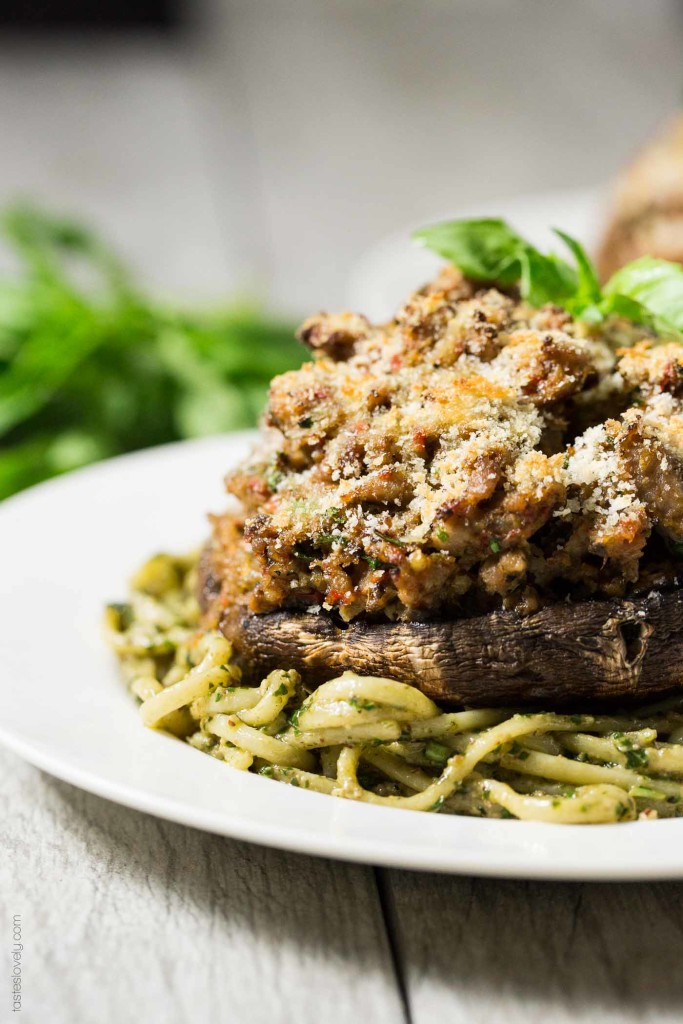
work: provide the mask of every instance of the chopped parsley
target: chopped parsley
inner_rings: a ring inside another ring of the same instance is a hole
[[[264,479],[266,484],[271,492],[275,492],[285,476],[277,469],[273,469],[266,472]]]
[[[638,785],[631,788],[629,792],[632,797],[637,797],[647,799],[663,801],[667,799],[666,794],[651,787]]]
[[[372,570],[376,570],[380,569],[385,570],[394,569],[397,567],[391,563],[387,563],[361,552],[360,558],[367,562]]]
[[[377,709],[378,705],[374,702],[355,697],[350,697],[348,703],[358,711],[372,711]]]
[[[276,452],[267,466],[264,476],[264,480],[270,491],[274,493],[284,478],[284,474],[281,467],[282,460],[285,459],[284,453]]]
[[[115,619],[115,628],[120,632],[127,630],[132,624],[134,620],[133,607],[128,603],[109,603],[107,608]]]
[[[300,733],[299,724],[299,718],[301,714],[307,707],[307,702],[304,702],[299,708],[294,711],[290,718],[289,723],[290,726],[295,733]]]
[[[446,762],[451,754],[451,750],[445,745],[431,739],[426,745],[424,753],[427,760],[437,764],[442,764]]]
[[[378,538],[394,545],[401,548],[405,548],[407,547],[406,543],[390,535],[377,532],[377,536]]]
[[[633,740],[621,732],[616,732],[612,734],[612,738],[617,749],[621,753],[625,755],[626,766],[631,769],[636,769],[647,768],[649,765],[649,757],[647,751],[635,745]]]
[[[347,538],[332,534],[318,534],[315,539],[316,543],[330,546],[336,543],[342,546],[346,546],[348,542]]]
[[[648,752],[637,748],[635,748],[625,752],[626,766],[631,769],[647,768],[649,764]]]

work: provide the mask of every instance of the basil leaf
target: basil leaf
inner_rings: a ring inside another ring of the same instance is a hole
[[[554,255],[545,256],[532,247],[527,245],[521,256],[522,274],[520,285],[521,294],[532,306],[541,306],[547,303],[565,305],[577,291],[577,276],[570,266]]]
[[[576,272],[565,261],[552,254],[546,256],[518,235],[502,219],[471,219],[441,223],[418,231],[413,236],[414,240],[442,256],[460,268],[465,275],[475,280],[490,281],[502,286],[519,283],[521,295],[533,305],[541,306],[546,303],[566,304],[576,292],[579,284]]]
[[[600,285],[595,268],[582,245],[576,239],[559,229],[555,228],[554,232],[564,243],[572,254],[576,263],[578,284],[577,300],[586,306],[597,306],[602,298]]]
[[[649,257],[643,257],[617,270],[604,287],[605,305],[608,311],[619,312],[638,322],[650,322],[661,331],[683,332],[683,265]]]
[[[592,262],[581,244],[562,230],[553,230],[571,252],[575,267],[553,254],[543,254],[520,236],[502,220],[483,218],[445,222],[414,233],[414,239],[452,262],[473,280],[491,282],[503,287],[518,283],[521,296],[535,307],[550,303],[561,306],[574,316],[590,323],[598,323],[606,316],[615,314],[644,325],[663,335],[683,334],[683,266],[665,260],[643,257],[618,270],[602,290]]]
[[[642,304],[627,296],[619,294],[603,297],[599,308],[602,316],[613,314],[629,320],[636,324],[648,325],[654,327],[654,318]]]
[[[494,281],[504,286],[514,284],[520,279],[522,272],[520,257],[526,244],[502,219],[466,219],[437,224],[415,232],[412,237],[419,244],[434,251],[460,268],[465,275],[475,280]]]

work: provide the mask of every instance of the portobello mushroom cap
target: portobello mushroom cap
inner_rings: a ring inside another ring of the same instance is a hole
[[[329,614],[283,611],[257,615],[230,607],[222,613],[219,628],[232,643],[240,664],[255,679],[279,667],[299,670],[307,685],[317,686],[348,669],[364,675],[384,676],[413,685],[441,705],[542,707],[547,710],[633,704],[671,694],[683,686],[683,591],[655,591],[628,599],[558,602],[524,618],[501,610],[477,617],[427,622],[368,622],[357,620],[342,628]],[[216,585],[205,560],[200,575],[200,600],[205,609],[216,595]]]

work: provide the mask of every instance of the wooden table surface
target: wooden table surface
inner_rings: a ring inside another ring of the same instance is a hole
[[[186,1024],[211,1020],[217,1024],[355,1024],[359,1021],[467,1024],[680,1021],[683,1013],[683,887],[679,884],[555,884],[458,878],[379,869],[308,858],[220,838],[128,810],[55,780],[0,750],[2,829],[0,835],[5,977],[9,976],[12,916],[22,915],[24,1001],[20,1019],[33,1024]],[[0,59],[0,122],[4,136],[0,192],[39,190],[49,199],[84,208],[121,238],[153,281],[212,291],[231,277],[236,257],[217,229],[209,150],[202,146],[191,104],[197,84],[183,62],[162,52],[133,50],[79,54],[77,62],[45,56],[38,61],[13,51]],[[0,1021],[11,1019],[7,984],[0,986]],[[76,118],[65,109],[96,79]],[[137,103],[140,89],[151,101]],[[184,252],[173,242],[185,238]]]

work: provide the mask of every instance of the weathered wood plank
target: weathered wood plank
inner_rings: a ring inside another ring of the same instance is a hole
[[[414,1024],[432,1024],[436,1020],[457,1024],[550,1024],[593,1024],[680,1021],[683,983],[680,965],[683,954],[683,885],[679,883],[635,884],[559,884],[467,879],[392,871],[385,874],[385,896],[402,964],[402,972]]]
[[[404,1020],[371,869],[266,850],[165,822],[118,806],[50,778],[0,750],[1,793],[0,886],[3,896],[5,950],[10,949],[11,916],[21,914],[24,947],[22,1020],[30,1024],[122,1024],[142,1020],[173,1024],[195,1021],[294,1024],[367,1020],[396,1024]],[[10,1006],[7,990],[1,995],[0,1019]]]

